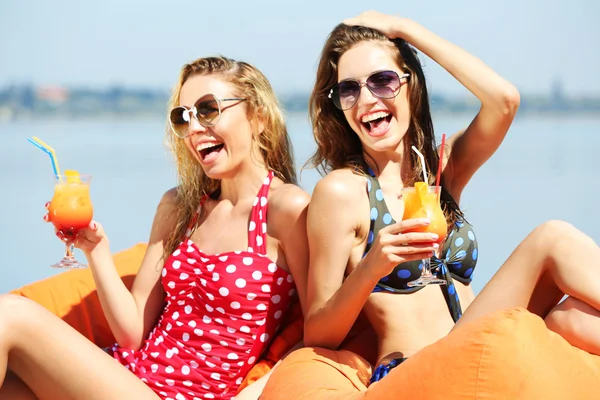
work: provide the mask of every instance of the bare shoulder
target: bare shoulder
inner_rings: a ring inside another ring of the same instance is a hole
[[[180,203],[179,198],[179,191],[178,187],[173,187],[165,192],[162,196],[157,207],[156,213],[157,217],[166,218],[170,220],[177,217],[177,210]]]
[[[284,183],[278,180],[271,186],[273,187],[269,196],[269,213],[276,215],[278,219],[286,220],[290,218],[296,219],[307,207],[310,201],[310,195],[297,185]]]
[[[271,191],[269,195],[268,222],[268,234],[283,243],[289,242],[290,238],[295,238],[298,242],[298,232],[306,232],[306,217],[309,201],[310,203],[310,195],[296,185],[284,183],[277,178],[271,185]]]
[[[179,187],[173,187],[165,192],[162,196],[159,204],[167,206],[176,207],[178,203],[178,199]]]
[[[349,169],[341,169],[330,172],[317,183],[313,192],[312,199],[312,203],[320,203],[324,202],[347,206],[356,205],[363,199],[366,188],[366,178],[354,173]]]
[[[154,219],[153,228],[153,232],[160,238],[166,237],[174,229],[177,222],[179,202],[178,187],[174,187],[166,191],[162,196],[157,207]]]

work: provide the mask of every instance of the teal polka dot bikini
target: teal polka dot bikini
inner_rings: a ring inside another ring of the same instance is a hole
[[[459,220],[455,224],[445,241],[440,253],[441,257],[433,256],[430,261],[431,272],[446,280],[448,284],[439,286],[447,303],[450,313],[455,323],[462,315],[462,310],[457,292],[454,283],[454,279],[466,284],[471,282],[478,256],[478,250],[477,241],[472,227],[466,220]],[[382,228],[395,222],[388,209],[384,199],[382,190],[373,172],[369,169],[367,178],[367,189],[370,205],[370,227],[365,251],[363,257],[368,253],[374,241],[375,236]],[[390,274],[380,279],[373,291],[406,294],[420,290],[424,287],[409,287],[407,283],[416,279],[421,275],[422,265],[420,261],[411,261],[397,265]],[[401,364],[406,358],[398,358],[385,365],[380,365],[375,369],[371,378],[371,383],[378,381],[388,374],[393,368]]]
[[[430,261],[432,273],[436,274],[447,281],[448,285],[439,285],[442,291],[452,317],[455,322],[461,317],[462,311],[459,299],[455,288],[454,279],[466,284],[471,282],[478,255],[477,241],[471,225],[463,220],[458,220],[444,243],[440,253],[441,257],[433,256]],[[367,241],[367,245],[363,257],[369,251],[374,241],[375,236],[382,228],[395,222],[388,209],[384,199],[382,190],[372,171],[368,171],[367,188],[371,208],[370,215],[370,228]],[[412,261],[397,265],[391,274],[382,278],[372,292],[412,293],[424,287],[408,287],[407,283],[416,279],[421,275],[422,266],[420,261]]]

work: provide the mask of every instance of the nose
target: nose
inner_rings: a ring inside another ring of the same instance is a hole
[[[207,129],[203,125],[199,123],[198,119],[194,116],[192,112],[190,110],[190,120],[188,128],[188,136],[190,136],[201,133],[205,133]]]
[[[359,93],[357,101],[357,103],[364,102],[367,104],[372,104],[377,103],[379,99],[372,93],[368,86],[366,82],[361,82],[359,85]]]

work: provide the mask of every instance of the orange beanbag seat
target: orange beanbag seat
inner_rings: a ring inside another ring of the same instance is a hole
[[[380,381],[367,387],[372,368],[366,360],[354,353],[343,350],[335,351],[317,348],[303,348],[292,353],[272,372],[260,400],[294,399],[299,400],[338,400],[403,398],[408,399],[571,399],[600,399],[600,358],[573,347],[559,335],[547,329],[542,319],[521,307],[492,313],[455,329],[447,336],[414,355],[394,369]]]
[[[25,286],[10,293],[18,294],[33,300],[61,318],[94,343],[101,347],[106,347],[114,343],[114,337],[111,332],[101,307],[90,268],[85,269],[69,270],[51,277]],[[147,247],[145,243],[140,243],[130,248],[115,254],[113,258],[117,269],[127,287],[131,288],[136,274],[140,266]]]
[[[43,306],[61,318],[94,343],[101,347],[106,347],[113,344],[115,339],[111,332],[101,307],[96,290],[95,284],[90,269],[67,271],[46,279],[38,281],[11,292],[31,299]],[[265,354],[249,372],[239,390],[263,376],[296,344],[301,340],[303,333],[303,317],[298,301],[291,307],[278,335],[274,338]],[[147,247],[146,243],[140,243],[130,248],[115,254],[113,258],[118,272],[127,287],[131,288],[133,281],[142,261]]]
[[[237,390],[240,391],[250,384],[255,382],[269,372],[277,362],[283,358],[293,347],[301,341],[303,337],[304,323],[302,311],[299,302],[297,301],[290,306],[288,311],[288,315],[283,323],[280,331],[274,338],[264,355],[262,356],[248,373]]]

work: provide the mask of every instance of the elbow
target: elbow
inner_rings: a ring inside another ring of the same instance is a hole
[[[311,321],[310,317],[305,320],[304,329],[304,333],[303,342],[305,347],[316,347],[328,349],[332,350],[336,350],[341,343],[341,341],[331,336],[330,330],[324,329]]]
[[[116,340],[120,348],[127,349],[134,351],[138,351],[142,346],[142,341],[140,340],[136,340],[135,338],[131,337],[123,337]]]
[[[502,114],[512,119],[516,114],[520,105],[520,94],[516,87],[511,84],[507,84],[507,85],[502,91],[499,97],[499,106]]]
[[[137,351],[142,347],[144,341],[142,334],[138,334],[134,332],[121,332],[119,333],[115,333],[115,338],[118,345],[122,348]]]

